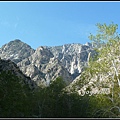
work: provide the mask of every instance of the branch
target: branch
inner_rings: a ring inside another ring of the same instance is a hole
[[[120,87],[120,82],[117,69],[116,69],[113,59],[112,61],[113,67],[115,71],[116,74],[119,87]]]

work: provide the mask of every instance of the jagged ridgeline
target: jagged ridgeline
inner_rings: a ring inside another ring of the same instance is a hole
[[[32,80],[36,82],[38,86],[48,86],[51,80],[55,80],[57,77],[62,76],[66,83],[69,84],[78,76],[79,76],[84,69],[85,66],[87,65],[88,55],[91,51],[91,55],[92,57],[95,53],[96,52],[92,49],[92,45],[90,43],[84,44],[86,45],[76,44],[67,44],[60,46],[51,47],[45,46],[41,46],[39,47],[35,50],[25,43],[17,39],[18,40],[11,41],[8,43],[2,46],[2,47],[0,50],[0,57],[3,59],[9,59],[17,64],[22,72],[27,76],[29,76]]]
[[[0,65],[0,94],[0,117],[46,117],[79,117],[86,116],[85,111],[79,111],[79,108],[85,108],[84,103],[87,99],[79,99],[80,96],[76,94],[71,95],[64,93],[64,88],[68,85],[82,72],[85,65],[87,65],[87,59],[89,52],[95,51],[91,49],[91,44],[82,45],[80,44],[69,44],[61,46],[55,47],[46,47],[41,46],[34,50],[28,45],[19,40],[14,40],[2,46],[0,50],[0,58],[1,56]],[[42,86],[42,88],[36,86]],[[58,76],[63,76],[61,77]]]
[[[90,35],[89,37],[92,42],[84,45],[78,44],[67,44],[60,46],[51,47],[47,46],[40,46],[35,50],[25,43],[19,40],[15,40],[8,43],[2,46],[0,50],[0,57],[5,60],[0,60],[0,117],[27,117],[50,118],[61,118],[69,117],[90,118],[120,118],[120,54],[120,37],[117,31],[118,25],[113,23],[108,25],[104,24],[97,24],[98,31],[96,35]]]

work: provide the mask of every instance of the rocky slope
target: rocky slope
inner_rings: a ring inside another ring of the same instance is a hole
[[[72,80],[72,83],[66,87],[66,90],[70,92],[74,90],[73,89],[79,93],[79,95],[85,96],[83,95],[88,94],[89,94],[89,96],[93,95],[102,94],[108,94],[106,95],[112,94],[116,91],[117,91],[116,93],[117,95],[115,96],[119,98],[120,92],[119,94],[120,88],[120,53],[120,39],[119,41],[115,41],[114,39],[114,43],[112,45],[108,45],[101,47],[103,48],[98,48],[98,55],[94,61],[91,61],[86,70],[82,72],[82,74],[75,78],[73,82]]]
[[[39,85],[43,85],[44,86],[49,85],[49,84],[51,80],[55,80],[58,76],[62,76],[66,83],[68,84],[72,82],[76,77],[80,75],[80,74],[84,69],[84,68],[87,64],[89,52],[90,54],[90,51],[92,56],[95,53],[93,52],[91,44],[88,43],[84,45],[78,44],[67,44],[60,46],[51,47],[45,46],[41,46],[39,47],[35,50],[33,49],[28,45],[17,39],[17,40],[12,41],[2,46],[2,47],[0,50],[0,57],[3,59],[9,59],[16,63],[20,68],[20,69],[24,74],[28,76]]]
[[[16,64],[10,60],[6,60],[0,59],[0,75],[2,71],[3,73],[3,71],[7,73],[11,72],[11,73],[21,79],[24,84],[28,84],[31,89],[33,89],[37,87],[35,83],[33,83],[35,82],[31,80],[30,77],[25,76]]]
[[[30,76],[32,80],[36,81],[38,85],[48,85],[50,81],[51,80],[55,80],[58,76],[62,76],[68,84],[73,80],[71,74],[67,71],[59,60],[55,58],[51,52],[47,48],[43,47],[38,47],[40,48],[36,49],[35,53],[33,54],[29,57],[18,63],[18,65],[23,72],[28,76]]]
[[[3,59],[9,59],[16,63],[17,63],[28,57],[34,53],[36,51],[30,47],[30,46],[25,43],[24,43],[21,41],[17,39],[13,41],[11,41],[8,43],[2,46],[2,48],[0,48],[0,57]]]
[[[56,58],[62,62],[63,66],[67,69],[69,73],[71,73],[74,77],[75,79],[83,70],[84,66],[86,66],[87,65],[88,55],[91,51],[92,55],[91,53],[92,56],[94,53],[94,51],[92,49],[92,45],[89,43],[88,43],[84,45],[80,44],[66,44],[62,46],[49,47],[48,49],[50,49],[50,50],[53,54],[55,57]]]

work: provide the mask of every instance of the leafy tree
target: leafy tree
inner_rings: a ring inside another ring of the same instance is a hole
[[[90,35],[89,37],[93,44],[93,47],[97,50],[98,54],[97,59],[94,61],[91,60],[89,65],[87,71],[91,77],[92,78],[97,79],[97,81],[93,83],[95,83],[99,88],[99,86],[104,87],[110,87],[111,93],[107,95],[97,95],[94,97],[91,97],[92,100],[94,98],[97,104],[95,111],[94,117],[118,117],[118,116],[120,113],[120,104],[119,99],[120,89],[119,64],[120,60],[119,62],[120,44],[120,40],[118,32],[117,34],[118,25],[113,23],[112,23],[108,25],[104,24],[97,24],[98,32],[95,36],[91,34]],[[94,102],[92,105],[94,106]]]
[[[98,28],[97,33],[95,36],[90,33],[89,39],[91,40],[94,48],[100,48],[104,46],[105,44],[105,47],[107,43],[112,43],[113,39],[114,41],[117,40],[118,40],[119,36],[117,32],[115,31],[118,29],[118,25],[113,23],[113,21],[111,24],[107,25],[106,23],[102,24],[98,23],[96,24],[97,28]]]

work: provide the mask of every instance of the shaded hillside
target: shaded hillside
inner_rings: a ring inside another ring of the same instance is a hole
[[[36,85],[35,84],[30,78],[25,76],[20,70],[15,63],[14,63],[9,60],[0,60],[0,117],[6,117],[4,118],[15,117],[23,117],[27,116],[27,117],[31,116],[34,109],[34,108],[31,101],[30,103],[30,97],[32,97],[32,92]]]
[[[22,73],[22,72],[16,64],[10,60],[6,60],[0,59],[0,72],[6,72],[7,75],[7,72],[10,72],[14,75],[21,79],[22,79],[25,84],[28,84],[31,89],[35,88],[36,84],[35,85],[34,81],[31,80],[30,77],[28,77]]]

